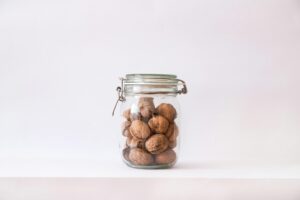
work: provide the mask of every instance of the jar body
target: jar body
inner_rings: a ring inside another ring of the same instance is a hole
[[[121,111],[122,123],[121,128],[120,147],[123,160],[128,166],[136,168],[154,169],[159,168],[170,168],[175,164],[178,158],[179,148],[180,143],[179,139],[180,135],[180,118],[179,105],[177,101],[176,95],[164,94],[149,94],[145,95],[137,94],[126,96],[126,100],[122,102]]]

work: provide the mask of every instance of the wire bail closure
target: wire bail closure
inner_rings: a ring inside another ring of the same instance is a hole
[[[126,100],[124,96],[124,78],[121,77],[120,79],[121,83],[121,86],[118,86],[116,89],[116,90],[118,94],[118,98],[113,109],[112,116],[114,116],[114,113],[116,108],[119,101],[122,102]]]
[[[113,117],[117,106],[120,100],[120,102],[122,102],[126,101],[126,99],[124,95],[124,82],[126,79],[122,77],[120,78],[121,84],[121,86],[118,86],[116,89],[118,97],[118,98],[115,104],[112,112],[112,115]],[[182,87],[179,91],[179,89],[175,92],[172,93],[181,94],[187,94],[188,91],[187,88],[185,81],[184,81],[180,79],[174,79],[177,80],[179,84],[183,86]],[[144,94],[154,94],[152,93],[141,93]],[[170,93],[171,92],[166,92],[166,94]]]

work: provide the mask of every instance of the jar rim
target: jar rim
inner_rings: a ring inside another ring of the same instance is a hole
[[[132,80],[133,79],[144,79],[148,78],[157,79],[176,79],[177,77],[176,75],[172,74],[163,74],[147,73],[134,73],[130,74],[126,74],[126,79]]]
[[[126,78],[121,80],[123,85],[124,83],[124,91],[125,95],[140,94],[174,94],[183,93],[178,89],[178,85],[180,85],[180,83],[185,83],[181,80],[177,79],[177,76],[173,74],[156,74],[151,73],[147,74],[126,74]]]

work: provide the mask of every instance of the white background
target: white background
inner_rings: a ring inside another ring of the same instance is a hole
[[[2,0],[0,4],[0,163],[42,159],[47,160],[94,160],[102,162],[116,162],[122,164],[118,154],[119,118],[111,118],[111,111],[116,99],[115,87],[119,84],[118,77],[123,76],[127,73],[169,73],[176,74],[188,84],[189,94],[179,97],[182,111],[182,127],[181,162],[202,163],[213,161],[233,161],[237,163],[300,163],[300,58],[300,2],[295,0],[225,1],[217,0],[187,1],[155,0],[144,1],[136,0],[123,1],[119,0],[103,1],[95,0],[75,1],[61,0],[30,0],[26,1]]]

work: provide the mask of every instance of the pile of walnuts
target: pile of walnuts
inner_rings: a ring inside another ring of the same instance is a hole
[[[158,106],[156,108],[152,97],[140,97],[137,105],[138,107],[138,112],[131,112],[131,109],[128,109],[123,112],[123,116],[126,120],[122,123],[122,133],[126,138],[126,145],[123,151],[123,155],[126,160],[134,165],[154,165],[173,164],[176,159],[176,154],[173,149],[176,147],[176,139],[178,135],[178,128],[174,121],[177,114],[176,109],[170,104],[166,103],[162,103]]]

